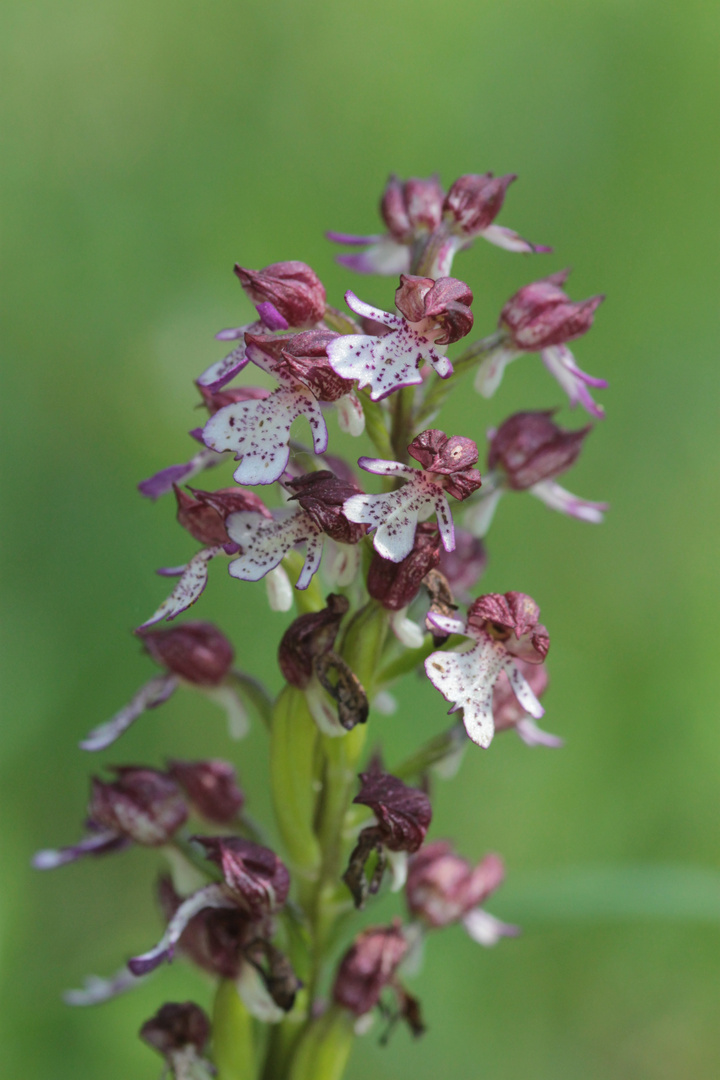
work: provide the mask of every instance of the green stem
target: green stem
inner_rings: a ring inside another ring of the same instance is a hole
[[[353,1016],[346,1011],[332,1004],[321,1017],[311,1022],[306,1029],[297,1050],[289,1075],[288,1080],[341,1080],[351,1051],[354,1039]]]
[[[257,1072],[254,1043],[253,1021],[244,1004],[238,995],[234,983],[230,980],[222,980],[217,989],[213,1011],[213,1060],[217,1070],[217,1080],[255,1080]]]

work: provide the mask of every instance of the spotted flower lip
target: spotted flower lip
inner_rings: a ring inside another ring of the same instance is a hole
[[[430,613],[427,620],[443,633],[463,635],[472,639],[475,643],[462,653],[444,651],[432,653],[425,661],[425,670],[431,682],[453,706],[450,713],[463,709],[463,722],[470,738],[485,749],[491,744],[495,728],[493,713],[493,690],[501,671],[505,671],[515,695],[526,713],[537,719],[545,713],[523,674],[517,659],[540,663],[547,654],[550,640],[545,627],[538,623],[539,608],[531,598],[521,593],[487,594],[472,603],[469,610],[467,621]]]
[[[217,451],[232,451],[240,462],[233,476],[238,483],[252,486],[272,484],[281,477],[288,463],[290,431],[293,421],[303,415],[310,425],[315,453],[322,454],[327,449],[328,441],[327,427],[315,394],[288,371],[286,363],[267,349],[265,338],[248,335],[248,358],[277,379],[280,385],[265,399],[239,402],[222,407],[208,420],[203,431],[204,444]]]
[[[602,409],[593,399],[588,387],[607,388],[607,381],[588,375],[578,367],[566,342],[585,334],[592,325],[596,309],[605,297],[598,295],[581,302],[573,302],[562,289],[570,271],[564,270],[523,287],[503,306],[499,321],[500,333],[487,341],[487,354],[477,371],[475,386],[484,396],[490,397],[498,387],[508,363],[524,353],[539,352],[543,363],[566,393],[571,406],[581,404],[587,412],[598,418],[605,416]]]
[[[505,875],[503,861],[495,854],[486,855],[475,867],[454,852],[449,841],[439,840],[426,845],[410,860],[406,890],[406,899],[410,913],[430,928],[440,928],[461,921],[469,935],[481,944],[491,946],[505,936],[515,936],[520,932],[517,927],[500,922],[484,910],[480,905],[502,885]]]
[[[456,340],[447,336],[450,332],[434,317],[424,317],[416,323],[410,322],[402,316],[385,312],[360,300],[351,290],[344,295],[348,306],[358,314],[383,324],[391,331],[381,337],[359,334],[343,335],[330,342],[327,347],[327,354],[333,370],[343,378],[356,381],[360,389],[370,385],[372,401],[378,401],[401,387],[419,384],[423,381],[418,365],[423,361],[427,362],[441,378],[448,378],[453,372],[452,364],[442,351],[443,346],[436,346],[436,340],[446,335],[446,340]]]
[[[227,520],[228,531],[234,542],[238,544],[241,554],[230,563],[229,570],[231,576],[250,581],[258,581],[280,564],[284,557],[297,544],[306,543],[306,552],[304,564],[295,587],[304,591],[318,569],[322,555],[324,536],[322,529],[308,513],[299,508],[295,511],[286,509],[274,510],[271,522],[258,513],[249,512],[233,514]]]
[[[409,447],[409,452],[419,460],[431,462],[432,469],[415,469],[398,462],[363,457],[358,460],[359,467],[375,474],[405,479],[409,482],[397,490],[386,494],[353,496],[344,503],[344,514],[352,521],[365,523],[375,530],[374,548],[384,558],[399,564],[413,549],[417,524],[435,512],[443,545],[448,552],[454,549],[454,527],[445,491],[462,500],[481,485],[480,472],[463,467],[470,459],[477,460],[477,448],[471,440],[460,437],[449,438],[442,432],[434,429],[420,434]]]

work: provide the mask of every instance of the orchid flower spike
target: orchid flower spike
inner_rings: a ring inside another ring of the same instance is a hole
[[[564,270],[523,287],[505,304],[500,315],[499,332],[487,341],[487,355],[478,368],[475,387],[484,397],[491,397],[500,384],[507,363],[526,353],[540,352],[542,361],[567,395],[571,406],[580,404],[594,417],[603,418],[604,410],[594,402],[588,387],[607,388],[607,381],[589,375],[579,369],[566,343],[585,334],[593,324],[595,312],[605,297],[598,295],[581,302],[572,302],[562,289],[570,270]]]
[[[447,378],[454,372],[444,348],[468,334],[472,328],[473,316],[470,307],[474,296],[466,284],[450,277],[433,278],[402,275],[395,297],[399,315],[392,314],[362,302],[351,290],[346,293],[346,303],[356,313],[389,328],[389,332],[381,336],[355,334],[339,336],[327,345],[327,354],[332,368],[340,377],[357,381],[359,388],[371,386],[371,400],[377,401],[403,387],[422,383],[420,363],[424,361],[442,378]]]
[[[435,512],[443,545],[448,552],[454,549],[454,528],[446,492],[459,500],[465,499],[481,486],[481,474],[472,467],[478,460],[477,446],[471,439],[460,436],[449,437],[437,429],[431,429],[418,434],[407,450],[423,467],[418,470],[394,461],[361,457],[357,463],[365,470],[379,475],[405,479],[407,483],[396,491],[385,494],[353,496],[344,503],[344,511],[348,520],[365,523],[375,530],[374,548],[384,558],[399,564],[413,549],[417,524]]]
[[[470,738],[485,749],[491,744],[495,728],[493,714],[493,689],[502,670],[506,672],[513,692],[527,714],[537,719],[545,713],[517,663],[518,658],[540,664],[546,657],[549,647],[549,638],[546,628],[538,622],[539,607],[528,595],[516,592],[490,594],[480,597],[471,604],[466,622],[443,615],[429,614],[428,619],[441,633],[465,635],[474,642],[465,652],[441,651],[432,654],[425,660],[425,670],[431,682],[453,706],[450,713],[463,709],[463,722]]]

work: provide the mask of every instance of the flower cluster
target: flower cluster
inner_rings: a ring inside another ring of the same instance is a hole
[[[379,1010],[392,1024],[402,1018],[415,1036],[425,1030],[418,1000],[405,988],[428,932],[458,923],[484,947],[519,933],[483,907],[505,878],[502,859],[488,853],[475,864],[456,854],[450,841],[431,837],[434,774],[451,776],[468,741],[487,749],[498,732],[513,730],[529,746],[563,744],[536,724],[544,713],[549,637],[535,599],[520,591],[481,591],[488,560],[487,536],[501,495],[526,491],[548,506],[586,522],[601,522],[606,505],[573,496],[555,481],[578,460],[591,427],[569,430],[556,423],[553,410],[517,412],[488,433],[487,468],[479,468],[478,430],[468,435],[432,426],[449,393],[471,369],[481,395],[491,396],[511,360],[536,351],[569,400],[602,417],[589,389],[607,384],[580,371],[567,344],[589,331],[602,296],[576,303],[565,294],[566,270],[526,284],[501,307],[497,330],[474,341],[473,291],[451,273],[454,256],[480,237],[512,253],[549,253],[496,222],[513,176],[463,175],[445,191],[438,178],[389,179],[381,200],[384,233],[361,237],[330,233],[331,239],[362,249],[337,261],[353,270],[397,277],[393,312],[372,306],[347,290],[347,313],[328,304],[326,288],[310,265],[280,261],[257,271],[236,265],[235,272],[258,317],[215,336],[233,343],[230,354],[208,364],[195,380],[205,423],[190,432],[196,450],[184,464],[166,466],[138,486],[147,498],[174,497],[178,522],[199,547],[186,564],[158,571],[177,580],[171,592],[134,634],[158,670],[115,716],[91,730],[80,746],[94,753],[112,747],[140,716],[184,690],[207,697],[227,713],[232,737],[245,735],[253,713],[268,730],[268,783],[284,854],[276,854],[249,813],[233,763],[213,758],[187,762],[170,756],[161,766],[109,765],[110,775],[92,779],[84,836],[75,844],[37,853],[34,866],[44,870],[137,845],[154,849],[162,861],[156,892],[165,923],[156,943],[108,979],[92,976],[66,1000],[89,1005],[126,991],[178,954],[218,982],[212,1023],[197,1003],[167,1003],[140,1031],[176,1078],[209,1078],[224,1061],[251,1062],[257,1051],[249,1015],[273,1026],[261,1046],[270,1063],[262,1075],[292,1075],[294,1080],[342,1073],[351,1042]],[[292,613],[277,645],[278,693],[272,693],[235,663],[234,645],[215,624],[191,619],[165,627],[202,598],[211,564],[226,565],[239,599],[244,582],[265,581],[271,611]],[[391,768],[363,754],[369,725],[396,708],[392,684],[411,671],[426,677],[428,713],[434,709],[440,732]],[[338,963],[334,946],[352,914],[384,890],[404,894],[403,915],[355,934]],[[350,462],[329,451],[332,414],[342,433],[370,440],[378,456],[354,455]],[[233,461],[221,488],[188,486],[192,480]],[[432,687],[461,715],[443,730],[442,705]]]

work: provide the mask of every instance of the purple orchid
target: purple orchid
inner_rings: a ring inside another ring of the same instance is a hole
[[[435,281],[431,278],[401,275],[401,283],[395,294],[399,315],[390,314],[363,302],[351,290],[344,295],[348,306],[358,314],[388,327],[390,332],[380,336],[356,334],[340,336],[327,345],[327,354],[334,371],[344,378],[357,381],[359,389],[370,385],[372,401],[378,401],[400,388],[422,383],[420,363],[424,361],[443,379],[453,374],[452,365],[444,353],[444,347],[469,333],[474,321],[470,307],[473,297],[468,287],[457,279],[445,277]]]
[[[478,598],[469,608],[467,621],[430,613],[429,620],[442,633],[463,635],[473,640],[474,644],[464,652],[440,651],[432,654],[425,660],[425,670],[431,682],[453,706],[450,713],[463,709],[463,722],[470,738],[485,749],[491,744],[495,728],[493,714],[493,690],[501,672],[505,670],[513,691],[526,713],[537,719],[544,715],[544,709],[533,692],[517,662],[518,658],[537,663],[543,661],[549,648],[549,638],[545,627],[538,623],[539,607],[528,595],[516,592],[491,594]]]
[[[373,495],[360,494],[348,499],[344,506],[345,515],[352,521],[365,523],[375,530],[374,548],[384,558],[399,564],[413,549],[417,524],[435,512],[443,545],[448,552],[454,549],[454,526],[445,491],[461,501],[481,486],[480,472],[470,467],[479,459],[476,444],[470,439],[459,436],[448,437],[440,430],[430,429],[417,436],[407,450],[423,466],[419,471],[399,462],[360,457],[358,463],[364,470],[380,475],[408,480],[404,486],[390,493]]]
[[[564,270],[523,287],[503,307],[499,322],[499,332],[486,340],[487,355],[478,369],[475,386],[484,397],[491,397],[498,387],[508,363],[526,353],[540,352],[543,363],[566,393],[571,406],[581,403],[588,413],[598,418],[604,417],[604,410],[594,402],[588,387],[607,388],[607,381],[589,375],[579,369],[566,343],[586,333],[593,323],[595,311],[603,300],[604,296],[595,296],[581,302],[572,302],[562,288],[570,272]]]
[[[519,928],[499,921],[483,909],[482,904],[501,884],[504,878],[503,861],[496,855],[487,855],[474,867],[466,860],[454,853],[449,842],[441,840],[427,845],[410,860],[406,890],[406,900],[411,914],[428,928],[439,928],[461,921],[471,939],[487,947],[496,944],[502,937],[519,935]]]
[[[163,703],[183,684],[195,687],[227,710],[235,731],[247,730],[247,719],[243,704],[228,679],[234,659],[234,651],[226,636],[210,622],[190,621],[181,626],[139,634],[146,652],[165,670],[143,686],[125,707],[109,720],[91,731],[80,744],[82,749],[96,751],[104,749],[116,741],[142,713]]]

